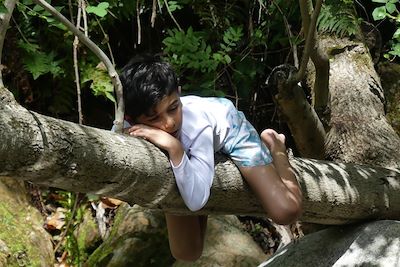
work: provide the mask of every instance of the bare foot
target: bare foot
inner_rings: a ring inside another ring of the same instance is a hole
[[[282,134],[278,134],[275,130],[271,129],[265,129],[260,135],[262,140],[272,153],[279,152],[286,152],[285,140],[285,136]]]

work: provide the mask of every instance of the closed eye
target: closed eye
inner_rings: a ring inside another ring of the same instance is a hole
[[[158,116],[154,116],[156,117],[149,118],[148,121],[151,122],[156,122],[158,120]]]

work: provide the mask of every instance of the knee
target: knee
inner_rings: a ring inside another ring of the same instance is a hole
[[[278,213],[277,211],[275,214],[271,214],[271,218],[275,223],[283,225],[288,225],[293,223],[296,222],[302,213],[302,210],[301,205],[289,205],[291,206],[281,207]]]
[[[179,249],[181,250],[171,248],[171,253],[173,257],[177,260],[179,260],[187,262],[193,262],[200,258],[200,257],[202,254],[203,248],[187,249]]]

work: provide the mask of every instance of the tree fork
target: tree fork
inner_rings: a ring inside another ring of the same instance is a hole
[[[0,175],[44,185],[56,187],[71,191],[88,192],[117,198],[146,207],[184,214],[192,214],[185,206],[178,192],[168,159],[162,152],[149,142],[132,137],[56,119],[28,111],[16,103],[9,92],[4,88],[0,88],[0,137],[2,141],[0,147]],[[342,224],[371,219],[400,219],[400,183],[400,170],[352,164],[341,164],[330,162],[296,158],[291,160],[304,195],[304,211],[301,221],[323,224]],[[256,198],[242,178],[236,166],[226,157],[220,156],[216,163],[216,173],[209,202],[198,214],[236,214],[265,215]]]

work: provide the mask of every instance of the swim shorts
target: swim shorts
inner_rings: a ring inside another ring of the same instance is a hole
[[[224,146],[220,151],[223,153],[228,155],[238,167],[247,167],[267,165],[272,163],[272,158],[269,150],[261,140],[257,131],[245,117],[244,113],[236,109],[230,100],[219,97],[218,101],[229,108],[228,119],[230,128]]]

